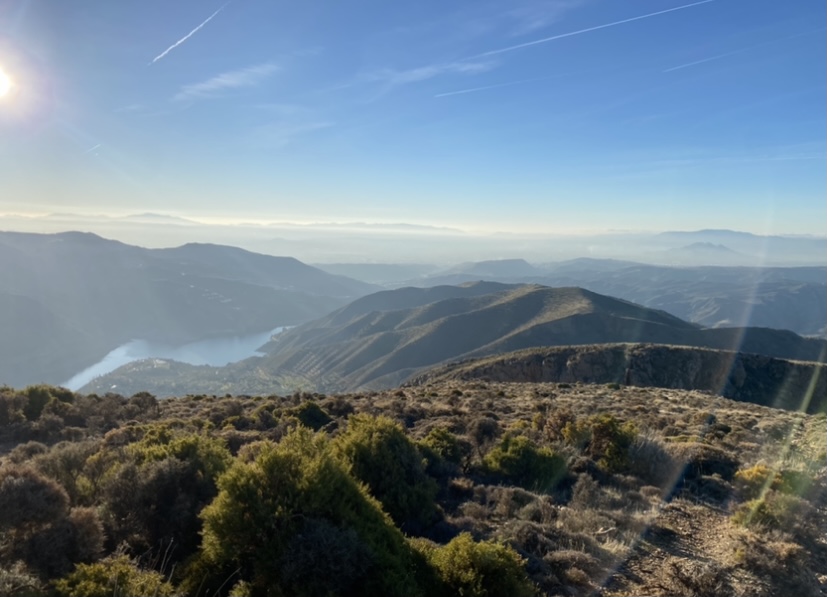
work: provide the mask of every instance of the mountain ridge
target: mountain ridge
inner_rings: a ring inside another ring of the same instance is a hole
[[[525,348],[629,342],[728,349],[780,358],[804,360],[823,360],[827,343],[783,331],[757,328],[705,329],[666,313],[578,288],[552,288],[536,285],[505,286],[491,283],[479,283],[461,287],[409,288],[369,295],[323,317],[279,334],[261,349],[267,354],[219,368],[194,368],[165,363],[163,371],[154,365],[135,364],[117,371],[87,386],[88,391],[100,391],[112,385],[134,389],[163,390],[163,383],[177,384],[185,378],[195,391],[241,393],[305,390],[323,392],[389,388],[441,363],[498,354]],[[154,384],[148,388],[140,388],[143,375]],[[393,309],[395,297],[403,308]]]

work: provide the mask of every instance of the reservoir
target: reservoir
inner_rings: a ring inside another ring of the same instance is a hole
[[[107,374],[124,365],[134,361],[151,358],[173,360],[193,365],[223,366],[249,357],[261,355],[256,350],[269,341],[271,337],[283,331],[285,327],[278,327],[273,330],[242,336],[220,337],[203,340],[175,347],[141,340],[133,340],[114,349],[97,363],[83,370],[61,385],[73,391],[77,391],[96,377]]]

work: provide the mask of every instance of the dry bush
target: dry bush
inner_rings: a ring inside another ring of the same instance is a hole
[[[65,516],[70,501],[64,489],[57,483],[31,468],[19,465],[11,465],[0,469],[0,530],[13,529],[27,529],[52,522]]]
[[[734,594],[727,570],[715,562],[702,562],[681,558],[671,560],[659,568],[659,576],[656,585],[672,597],[717,597]]]
[[[0,595],[19,597],[39,597],[48,594],[42,582],[22,561],[17,561],[6,564],[0,565]]]
[[[674,482],[678,474],[678,466],[664,442],[649,434],[639,434],[629,449],[629,464],[628,469],[630,473],[638,477],[647,484],[661,488],[666,488]]]

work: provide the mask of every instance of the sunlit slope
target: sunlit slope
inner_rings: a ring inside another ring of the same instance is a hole
[[[389,299],[394,293],[385,293],[386,310],[365,312],[351,305],[320,320],[308,323],[280,336],[268,346],[269,355],[256,365],[258,370],[285,371],[305,377],[321,388],[387,387],[397,384],[419,369],[449,360],[500,353],[535,346],[551,346],[622,342],[639,342],[735,349],[773,356],[811,360],[818,359],[824,343],[799,337],[791,333],[765,329],[735,330],[705,330],[662,312],[576,288],[553,288],[525,285],[478,296],[455,297],[412,308],[391,309]],[[405,302],[410,300],[412,288],[399,291]]]
[[[534,267],[511,260],[463,264],[450,270],[412,281],[414,285],[456,284],[481,279],[505,283],[533,283],[556,287],[575,286],[665,311],[682,319],[708,327],[751,326],[787,329],[799,334],[827,336],[827,267],[728,267],[716,266],[682,267],[648,265],[623,261],[581,258],[569,261]]]

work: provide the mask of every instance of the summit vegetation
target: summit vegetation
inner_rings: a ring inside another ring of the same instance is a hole
[[[150,394],[80,394],[49,386],[0,389],[0,594],[87,597],[119,595],[220,596],[459,595],[476,597],[550,595],[816,596],[827,590],[827,417],[733,401],[698,391],[596,384],[445,379],[387,390],[335,395],[312,394],[232,396],[190,395],[160,401]]]

